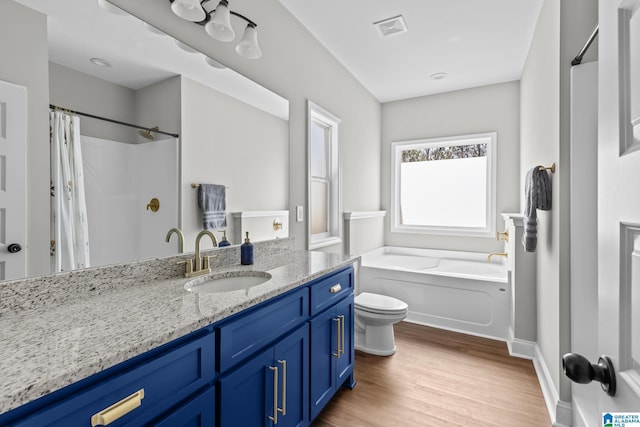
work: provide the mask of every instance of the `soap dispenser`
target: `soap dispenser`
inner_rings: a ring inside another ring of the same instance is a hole
[[[226,234],[226,230],[223,230],[223,235],[221,239],[218,243],[218,247],[226,247],[231,245],[231,244],[227,238]]]
[[[241,252],[241,264],[245,265],[249,265],[254,263],[254,245],[250,241],[248,232],[247,231],[244,243],[240,246]]]

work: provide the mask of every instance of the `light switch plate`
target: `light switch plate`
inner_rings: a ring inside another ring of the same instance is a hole
[[[296,206],[296,221],[298,222],[302,222],[304,213],[303,210],[303,206]]]

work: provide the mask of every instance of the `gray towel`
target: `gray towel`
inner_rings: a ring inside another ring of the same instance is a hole
[[[202,211],[203,215],[203,226],[205,230],[210,229],[226,228],[226,202],[225,191],[226,189],[224,185],[206,184],[200,184],[198,191],[198,205]]]
[[[537,244],[537,209],[544,210],[551,210],[551,205],[552,189],[550,176],[548,171],[541,166],[536,166],[527,172],[525,183],[525,203],[524,220],[525,224],[522,242],[526,252],[535,252]]]

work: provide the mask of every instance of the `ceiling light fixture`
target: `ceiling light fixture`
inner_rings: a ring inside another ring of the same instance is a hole
[[[186,44],[182,42],[177,39],[174,39],[177,46],[181,49],[189,53],[199,53],[199,51]]]
[[[205,59],[206,63],[210,66],[217,69],[226,69],[227,67],[223,64],[210,57],[206,56]]]
[[[171,4],[171,8],[174,13],[181,18],[204,26],[207,34],[217,40],[227,42],[231,41],[235,39],[235,33],[231,25],[231,15],[235,16],[242,19],[248,23],[243,36],[236,48],[237,53],[249,59],[256,59],[261,57],[262,53],[258,44],[256,28],[257,24],[246,17],[229,9],[227,0],[220,0],[216,8],[210,11],[206,10],[202,5],[212,0],[205,0],[201,2],[198,0],[169,0]]]
[[[90,59],[90,62],[97,66],[105,68],[111,67],[111,65],[107,60],[100,58],[95,57]]]
[[[430,75],[430,78],[434,80],[439,80],[443,79],[448,75],[444,72],[437,72]]]
[[[128,15],[128,13],[120,8],[112,4],[106,0],[97,0],[98,5],[105,10],[116,15],[124,16]]]

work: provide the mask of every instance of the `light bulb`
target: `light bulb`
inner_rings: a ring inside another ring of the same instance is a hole
[[[171,5],[171,8],[174,13],[175,14],[183,19],[194,22],[198,22],[202,21],[206,18],[206,14],[199,1],[200,0],[174,0]]]
[[[239,44],[236,47],[236,51],[241,55],[247,58],[252,59],[256,59],[261,57],[262,53],[259,47],[257,37],[257,31],[254,24],[248,24],[243,37]]]
[[[235,34],[231,26],[230,16],[230,12],[227,6],[228,4],[226,0],[221,0],[214,12],[209,22],[205,26],[205,31],[212,37],[220,41],[230,41],[235,38]]]

